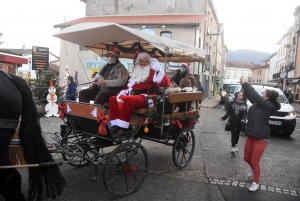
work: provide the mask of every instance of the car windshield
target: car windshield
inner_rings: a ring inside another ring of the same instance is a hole
[[[277,99],[278,102],[281,103],[288,104],[288,102],[283,93],[281,90],[276,90],[279,94],[278,98]],[[262,92],[266,89],[264,88],[254,88],[256,92],[260,95],[262,95]]]
[[[234,94],[233,93],[235,92],[236,86],[230,86],[229,94],[230,93]]]

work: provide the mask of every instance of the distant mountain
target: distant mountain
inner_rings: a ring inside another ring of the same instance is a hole
[[[229,61],[247,62],[252,62],[255,64],[261,64],[261,61],[269,58],[273,53],[269,53],[256,51],[252,50],[244,49],[243,49],[235,51],[229,50],[228,51],[226,60]]]

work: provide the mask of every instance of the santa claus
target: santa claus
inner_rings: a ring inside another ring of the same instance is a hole
[[[169,79],[161,68],[159,63],[157,59],[151,58],[148,53],[143,52],[138,54],[136,60],[134,70],[131,75],[126,89],[121,91],[118,96],[114,96],[110,98],[109,102],[110,114],[110,119],[111,133],[116,137],[121,136],[126,130],[129,127],[130,119],[134,109],[139,108],[149,108],[154,107],[154,102],[155,100],[147,98],[147,94],[156,94],[158,87],[167,87],[170,83]]]

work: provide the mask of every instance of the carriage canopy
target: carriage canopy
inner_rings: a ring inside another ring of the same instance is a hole
[[[82,23],[65,28],[53,35],[53,36],[85,47],[101,56],[105,56],[109,50],[118,49],[121,53],[120,57],[133,59],[137,51],[144,51],[155,57],[160,61],[165,61],[165,56],[168,56],[168,61],[175,62],[197,62],[202,61],[205,57],[205,51],[196,47],[173,40],[144,32],[114,23]]]

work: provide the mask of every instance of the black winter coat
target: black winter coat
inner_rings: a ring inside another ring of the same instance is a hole
[[[238,115],[235,114],[235,110],[232,108],[233,102],[231,102],[230,105],[227,106],[227,110],[226,114],[220,119],[226,120],[229,116],[229,120],[230,124],[237,124],[242,123],[241,120],[246,119],[247,115],[247,110],[241,110]]]
[[[247,125],[245,131],[245,135],[248,136],[260,138],[264,139],[268,139],[270,138],[270,134],[269,117],[274,114],[278,110],[279,110],[281,106],[279,102],[273,103],[272,102],[268,100],[264,100],[254,89],[250,84],[246,83],[245,82],[242,86],[246,96],[253,105],[249,108],[248,113],[248,120]]]

